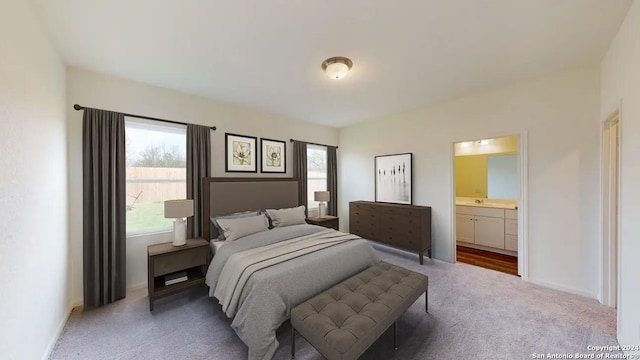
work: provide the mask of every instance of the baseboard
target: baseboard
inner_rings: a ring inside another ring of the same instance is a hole
[[[584,290],[568,286],[563,285],[556,283],[543,280],[532,277],[529,277],[528,281],[531,283],[542,286],[561,291],[581,296],[597,300],[598,295],[596,293],[592,293]]]
[[[132,291],[138,290],[147,287],[147,281],[132,285],[127,287],[127,292]],[[83,306],[83,300],[84,299],[80,298],[72,301],[71,304],[72,309],[81,306]]]
[[[127,287],[127,292],[132,291],[138,290],[140,289],[147,288],[147,281],[132,285],[131,285]]]
[[[48,360],[51,354],[61,335],[63,330],[74,307],[70,305],[66,312],[66,316],[62,320],[59,325],[54,335],[50,341],[42,357],[42,360]]]
[[[633,348],[634,348],[640,344],[640,333],[639,335],[636,339],[633,339],[633,334],[628,334],[618,333],[617,339],[620,345],[624,346],[625,345],[629,346]],[[635,351],[623,350],[624,355],[640,355],[640,351]],[[640,359],[640,356],[635,358]],[[627,358],[631,358],[633,357],[629,357]],[[640,328],[639,331],[640,332]]]

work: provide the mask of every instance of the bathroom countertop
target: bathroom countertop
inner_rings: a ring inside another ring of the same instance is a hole
[[[461,201],[456,201],[456,205],[459,206],[483,207],[490,208],[512,209],[511,210],[517,209],[517,205],[516,204],[494,203],[480,203]]]

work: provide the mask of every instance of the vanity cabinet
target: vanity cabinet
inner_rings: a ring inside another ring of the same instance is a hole
[[[473,244],[502,250],[517,251],[517,211],[515,210],[469,206],[456,206],[456,241],[462,243]]]
[[[518,250],[518,226],[517,211],[515,210],[505,209],[505,250],[516,251]]]
[[[473,215],[456,214],[456,237],[457,241],[461,241],[470,243],[474,243],[475,235],[474,222],[475,220]]]
[[[504,249],[505,245],[504,218],[491,217],[479,216],[475,216],[474,232],[475,238],[475,244],[503,249]]]

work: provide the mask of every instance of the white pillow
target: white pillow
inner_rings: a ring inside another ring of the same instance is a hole
[[[226,241],[232,241],[249,235],[268,230],[268,221],[265,215],[261,214],[262,215],[241,218],[221,219],[217,219],[218,224],[223,231]]]
[[[280,210],[272,209],[266,209],[267,214],[271,220],[273,227],[281,227],[293,225],[306,224],[305,207],[306,206],[302,205],[294,208],[278,209]]]

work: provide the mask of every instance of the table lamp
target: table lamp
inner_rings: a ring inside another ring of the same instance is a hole
[[[327,215],[326,206],[326,202],[330,200],[330,192],[328,191],[315,191],[314,194],[314,200],[318,202],[319,202],[319,217],[322,218],[326,216]]]
[[[169,200],[164,202],[164,218],[174,218],[173,228],[174,234],[173,246],[182,246],[186,244],[186,222],[184,218],[189,217],[194,215],[194,204],[192,199],[181,199],[177,200]]]

